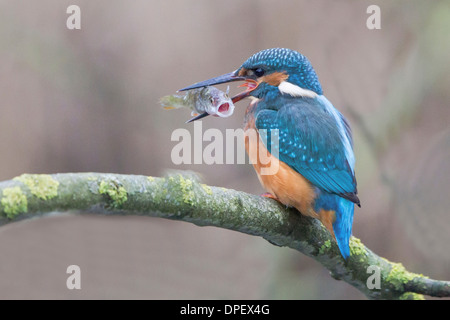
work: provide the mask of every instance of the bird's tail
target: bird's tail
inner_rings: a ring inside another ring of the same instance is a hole
[[[351,236],[354,210],[354,203],[337,195],[323,193],[316,203],[317,207],[322,209],[318,210],[319,218],[324,225],[336,240],[342,256],[346,259],[350,256],[350,252],[349,241]]]
[[[354,203],[346,199],[339,197],[338,204],[338,209],[336,213],[336,218],[332,225],[337,243],[342,255],[346,259],[350,256],[350,252],[349,241],[352,233],[352,229],[354,210]]]

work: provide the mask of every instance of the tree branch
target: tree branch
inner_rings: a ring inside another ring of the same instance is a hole
[[[79,210],[83,212],[111,215],[143,215],[190,222],[200,226],[214,226],[262,237],[274,245],[290,247],[311,257],[328,269],[334,278],[344,280],[358,289],[371,299],[423,299],[422,294],[439,297],[450,297],[450,282],[433,280],[422,275],[409,272],[400,264],[393,263],[375,254],[353,236],[350,241],[351,255],[348,260],[344,261],[335,242],[322,224],[317,220],[302,216],[295,210],[286,208],[275,201],[246,193],[224,188],[208,186],[199,182],[196,176],[185,173],[173,173],[163,178],[129,175],[91,173],[70,173],[49,175],[23,175],[8,181],[0,182],[0,225],[57,211]],[[367,285],[368,278],[377,271],[380,277],[379,289],[369,289]]]

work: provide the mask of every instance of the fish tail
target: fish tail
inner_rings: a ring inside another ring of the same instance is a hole
[[[160,103],[165,110],[177,109],[180,108],[185,107],[184,102],[184,100],[182,96],[172,95],[169,95],[165,96],[160,99]]]

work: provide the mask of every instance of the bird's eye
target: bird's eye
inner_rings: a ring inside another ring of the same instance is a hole
[[[254,74],[258,77],[260,77],[264,75],[264,70],[261,68],[258,68],[254,69]]]

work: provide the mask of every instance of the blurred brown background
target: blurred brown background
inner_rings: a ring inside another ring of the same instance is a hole
[[[7,180],[23,173],[48,173],[90,171],[162,176],[165,169],[190,169],[200,173],[206,183],[258,194],[263,191],[250,165],[196,165],[176,166],[171,163],[170,152],[175,143],[169,140],[174,129],[194,127],[183,123],[191,115],[187,110],[163,111],[158,104],[159,98],[189,84],[234,70],[251,54],[269,47],[286,47],[300,51],[310,59],[318,74],[327,97],[351,122],[354,134],[361,209],[356,208],[354,234],[375,252],[412,270],[437,279],[450,279],[449,230],[450,124],[450,1],[268,1],[209,1],[158,1],[136,0],[68,1],[54,0],[26,1],[0,0],[0,86],[1,98],[0,135],[0,180]],[[275,247],[261,239],[211,227],[202,228],[186,223],[139,217],[116,218],[81,216],[73,214],[11,224],[0,229],[0,298],[45,298],[68,299],[90,298],[185,299],[365,299],[357,290],[345,283],[334,280],[318,263],[291,249]],[[246,102],[240,102],[233,117],[226,119],[208,118],[203,121],[203,128],[241,128]],[[66,267],[72,263],[81,266],[81,291],[66,289]],[[66,9],[72,3],[81,7],[81,30],[68,30]],[[372,3],[381,7],[381,30],[368,30],[366,9]]]

